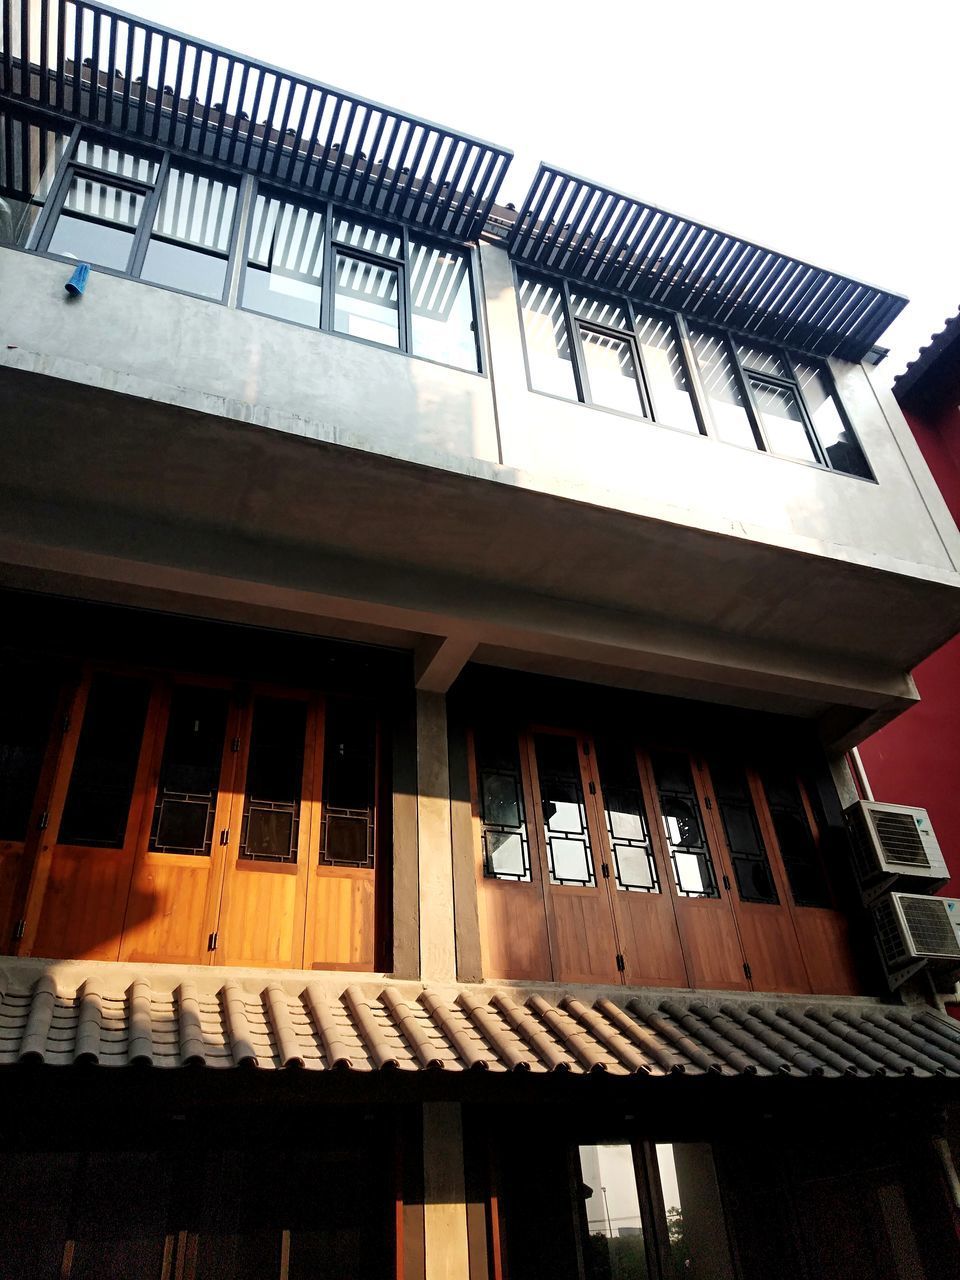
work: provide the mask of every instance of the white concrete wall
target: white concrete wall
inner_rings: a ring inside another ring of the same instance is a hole
[[[835,361],[832,366],[844,402],[879,482],[875,485],[862,480],[530,391],[523,357],[521,327],[512,270],[506,252],[496,246],[483,247],[483,268],[504,465],[544,478],[544,485],[576,483],[583,499],[698,526],[739,532],[762,541],[814,544],[824,553],[846,548],[856,558],[890,559],[949,571],[960,566],[960,539],[951,520],[936,520],[942,502],[923,464],[918,474],[928,490],[922,494],[915,471],[907,465],[891,424],[897,421],[909,433],[893,401],[889,421],[863,367]]]
[[[960,539],[893,399],[877,391],[862,366],[834,363],[841,394],[880,483],[874,484],[529,391],[512,272],[504,249],[489,244],[481,250],[490,356],[489,377],[469,373],[94,271],[84,299],[69,303],[63,290],[68,265],[10,249],[0,249],[0,288],[4,317],[0,362],[305,436],[679,524],[927,578],[949,579],[960,566]]]

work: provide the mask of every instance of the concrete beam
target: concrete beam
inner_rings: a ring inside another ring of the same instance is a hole
[[[469,661],[477,646],[476,634],[455,634],[446,636],[423,636],[417,644],[415,652],[415,687],[425,692],[446,693]]]

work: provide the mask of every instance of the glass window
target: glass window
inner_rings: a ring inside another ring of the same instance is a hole
[[[724,442],[751,448],[757,447],[748,412],[741,393],[735,368],[722,336],[691,328],[690,333],[702,384],[709,403],[713,425],[718,438]]]
[[[792,388],[769,382],[748,374],[754,398],[771,452],[783,457],[805,461],[817,461],[817,454],[808,434],[797,394]]]
[[[117,148],[106,142],[102,142],[90,137],[80,137],[74,159],[76,163],[102,170],[107,173],[128,178],[147,185],[152,185],[156,180],[159,170],[159,162],[156,158]]]
[[[399,303],[399,279],[397,267],[374,263],[337,251],[335,258],[335,282],[333,327],[335,331],[397,348],[400,346]]]
[[[240,858],[295,862],[297,858],[306,722],[306,704],[290,699],[259,697],[255,699],[240,842]]]
[[[31,234],[40,211],[49,194],[59,163],[69,142],[69,135],[36,125],[11,115],[9,136],[13,149],[0,148],[0,188],[11,194],[0,196],[0,243],[31,247]]]
[[[708,1277],[712,1280],[733,1280],[734,1272],[712,1150],[708,1144],[683,1142],[671,1144],[655,1144],[656,1161],[666,1219],[668,1269],[665,1275],[683,1280],[689,1277]]]
[[[473,371],[478,370],[478,356],[468,258],[468,254],[418,242],[410,238],[410,262],[411,336],[413,353],[452,366]]]
[[[375,857],[374,828],[376,778],[376,722],[371,708],[365,704],[330,699],[326,710],[323,779],[323,813],[320,858],[324,864],[373,867]]]
[[[638,315],[636,330],[648,388],[653,402],[653,416],[659,422],[697,434],[700,428],[695,414],[685,371],[671,322],[663,317]]]
[[[168,286],[216,300],[222,299],[225,286],[227,264],[238,192],[237,186],[206,175],[172,167],[168,171],[141,274],[143,280]]]
[[[638,378],[638,370],[630,338],[622,339],[608,333],[587,328],[581,325],[580,334],[591,401],[595,404],[635,415],[644,414],[644,403]]]
[[[763,772],[764,788],[784,866],[795,903],[799,906],[832,907],[831,895],[817,845],[796,778],[784,771],[769,768]]]
[[[172,695],[151,830],[149,849],[162,852],[209,855],[211,851],[227,717],[228,697],[226,691],[201,687],[177,687]]]
[[[380,227],[356,221],[345,215],[335,215],[333,221],[333,238],[336,243],[358,249],[379,256],[401,259],[403,254],[402,236],[396,229]]]
[[[134,234],[144,207],[144,194],[102,181],[73,174],[48,246],[50,252],[121,271],[128,270],[133,248]]]
[[[560,735],[538,734],[534,740],[550,879],[553,884],[592,885],[596,883],[590,837],[587,822],[577,744],[573,738]]]
[[[822,447],[832,467],[839,471],[869,479],[873,478],[869,465],[857,440],[844,421],[829,386],[828,379],[822,368],[805,360],[794,359],[793,363],[804,401]]]
[[[626,891],[661,892],[652,849],[635,753],[632,747],[621,743],[599,742],[597,746],[597,758],[603,796],[605,819],[617,887]]]
[[[737,347],[737,353],[744,368],[760,374],[769,374],[778,378],[787,378],[791,376],[780,354],[773,351],[738,342]]]
[[[571,290],[571,304],[575,317],[595,326],[620,330],[629,333],[630,329],[630,320],[626,307],[611,300],[583,295]]]
[[[59,843],[107,848],[123,847],[147,711],[148,685],[144,680],[101,673],[95,675],[91,683],[59,832]]]
[[[584,1243],[584,1271],[589,1280],[645,1280],[649,1275],[644,1224],[641,1211],[633,1149],[625,1143],[579,1147],[582,1193],[586,1231]]]
[[[523,882],[531,881],[531,866],[517,734],[492,727],[476,731],[474,746],[477,772],[477,788],[481,823],[485,876]]]
[[[248,260],[243,283],[242,307],[317,328],[321,321],[322,283],[325,215],[319,211],[258,192],[253,209]]]
[[[719,893],[711,854],[707,842],[698,799],[688,759],[677,752],[658,752],[651,756],[660,803],[663,826],[669,849],[676,887],[681,896],[718,898]]]
[[[709,761],[709,770],[741,901],[775,904],[779,901],[774,884],[747,777],[742,767],[716,759]]]
[[[536,390],[572,399],[577,399],[577,389],[561,291],[553,286],[531,278],[520,277],[520,299],[526,350],[532,388]]]

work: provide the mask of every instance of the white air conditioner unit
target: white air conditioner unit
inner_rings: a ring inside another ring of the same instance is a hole
[[[949,988],[960,971],[960,899],[893,892],[882,899],[872,908],[875,938],[891,989],[898,987],[921,968],[929,968],[939,988],[945,984]]]
[[[860,800],[846,810],[845,819],[851,839],[854,866],[865,904],[893,889],[921,893],[933,893],[949,881],[949,873],[926,810],[922,808]]]

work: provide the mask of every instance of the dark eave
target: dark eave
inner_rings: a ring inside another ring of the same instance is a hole
[[[960,380],[960,313],[947,319],[942,330],[931,336],[931,342],[922,348],[917,358],[908,364],[906,370],[894,380],[894,391],[898,401],[907,409],[917,409],[934,406],[946,396],[956,396]]]
[[[5,100],[175,151],[182,155],[252,173],[286,187],[463,240],[478,236],[512,159],[511,151],[100,5],[72,0],[44,0],[26,5],[17,0],[2,0],[2,58],[0,62],[0,106]],[[10,125],[2,141],[11,152]],[[19,194],[8,180],[7,194]]]
[[[552,166],[542,163],[517,217],[508,244],[511,255],[520,263],[675,310],[706,323],[715,323],[814,354],[860,361],[907,303],[903,297],[814,266],[596,184]]]

